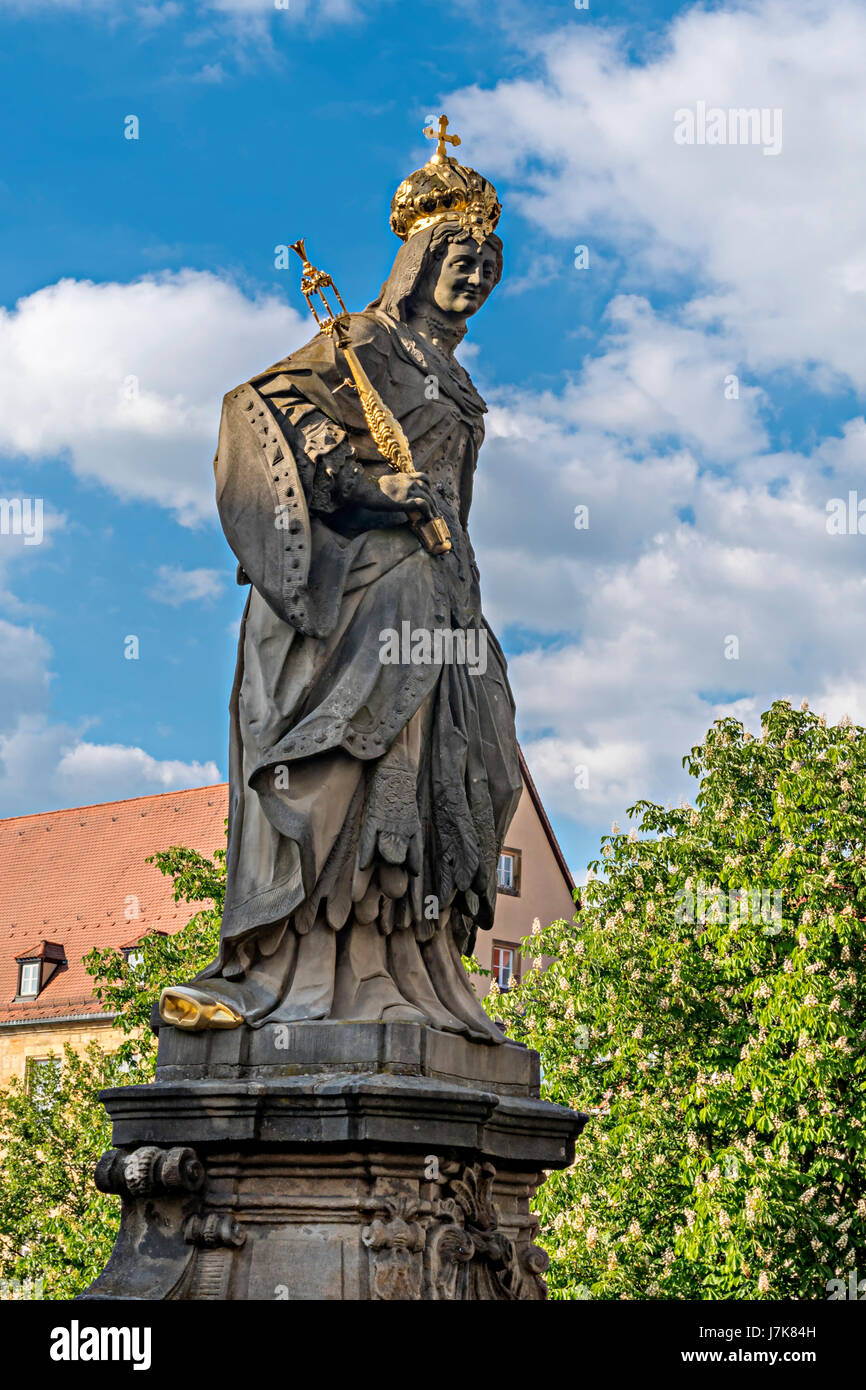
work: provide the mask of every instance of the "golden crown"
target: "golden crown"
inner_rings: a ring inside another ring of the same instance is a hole
[[[460,164],[456,158],[448,155],[446,144],[458,146],[461,142],[457,134],[447,134],[448,118],[443,114],[439,119],[438,128],[431,126],[424,128],[424,136],[438,141],[436,150],[423,168],[414,172],[400,184],[391,202],[390,226],[401,240],[406,241],[416,232],[444,220],[456,221],[481,245],[487,236],[495,229],[502,211],[494,186],[474,170]]]

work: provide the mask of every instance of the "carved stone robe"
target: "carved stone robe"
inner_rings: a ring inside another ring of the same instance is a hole
[[[478,1004],[459,957],[494,920],[497,858],[522,789],[512,699],[501,648],[482,617],[478,572],[466,527],[486,407],[460,364],[378,307],[350,316],[350,339],[372,383],[403,426],[418,471],[428,472],[453,541],[451,553],[434,557],[424,550],[402,511],[370,512],[352,503],[352,479],[360,468],[383,470],[345,360],[331,337],[322,335],[226,397],[215,469],[221,520],[239,562],[239,583],[252,582],[240,636],[231,712],[228,880],[219,959],[198,978],[253,1025],[298,1019],[357,1017],[365,973],[388,973],[397,992],[381,1018],[415,1017],[486,1042],[502,1039]],[[402,664],[381,660],[386,635],[421,631],[471,632],[487,657],[474,667],[443,658]],[[380,964],[371,967],[352,941],[371,938]]]

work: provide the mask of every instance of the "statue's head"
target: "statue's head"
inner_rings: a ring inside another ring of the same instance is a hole
[[[502,246],[498,237],[484,240],[480,245],[471,235],[461,232],[444,238],[436,248],[437,254],[430,257],[426,272],[419,281],[411,308],[416,309],[429,305],[449,317],[467,319],[481,307],[500,278],[502,270]]]
[[[448,118],[441,116],[438,127],[425,129],[425,135],[438,141],[437,149],[425,165],[403,180],[392,199],[390,224],[404,243],[377,300],[372,305],[404,320],[426,309],[457,324],[476,313],[502,275],[502,242],[494,231],[502,209],[495,188],[486,178],[448,154],[447,147],[461,144],[458,136],[447,135]]]
[[[389,275],[378,297],[370,307],[376,307],[404,321],[429,307],[441,315],[456,322],[463,321],[479,310],[501,277],[503,264],[502,241],[495,233],[490,233],[481,242],[458,223],[441,221],[416,233],[399,250]]]

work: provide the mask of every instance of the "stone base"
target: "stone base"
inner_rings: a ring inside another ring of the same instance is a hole
[[[481,1086],[498,1094],[538,1098],[540,1077],[538,1054],[517,1043],[506,1042],[501,1046],[481,1044],[416,1023],[397,1023],[324,1021],[207,1031],[192,1033],[161,1024],[156,1082],[225,1079],[271,1080],[298,1076],[355,1075],[423,1076],[460,1085]]]
[[[483,1046],[415,1024],[370,1024],[306,1024],[194,1034],[163,1026],[155,1083],[103,1092],[116,1143],[97,1168],[97,1186],[123,1196],[122,1225],[111,1260],[83,1299],[208,1300],[535,1299],[545,1297],[546,1255],[531,1241],[536,1227],[528,1202],[547,1171],[568,1166],[585,1117],[538,1099],[538,1055],[516,1045]]]

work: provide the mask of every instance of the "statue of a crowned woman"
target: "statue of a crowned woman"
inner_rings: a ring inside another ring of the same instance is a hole
[[[380,294],[363,312],[350,315],[225,398],[215,471],[221,523],[250,591],[242,623],[231,710],[228,876],[219,957],[193,983],[164,990],[159,1006],[162,1020],[187,1030],[318,1020],[410,1020],[491,1044],[504,1040],[477,1000],[461,959],[494,919],[497,859],[522,787],[511,694],[501,648],[482,617],[477,567],[467,528],[485,405],[453,351],[502,274],[502,244],[494,232],[501,209],[493,185],[447,153],[444,117],[431,161],[401,184],[392,202],[391,226],[403,242]],[[376,398],[395,418],[411,451],[412,471],[397,472],[374,442],[369,404],[358,384],[357,364]],[[430,517],[445,521],[451,549],[424,545]]]

